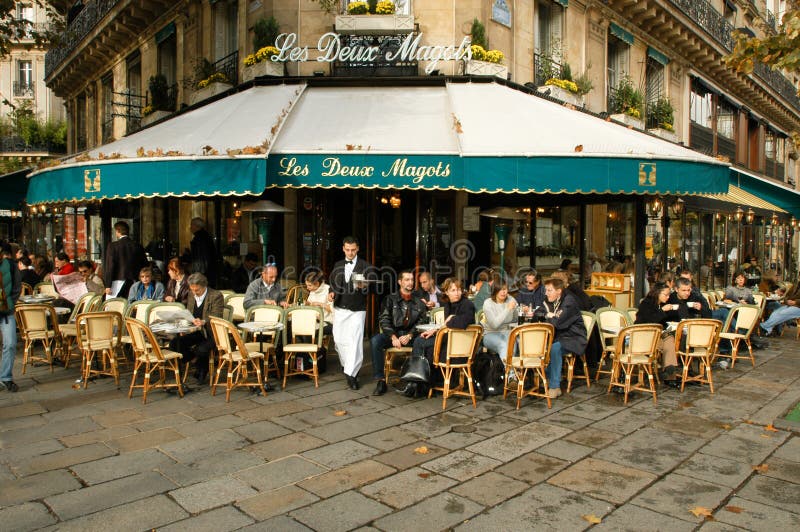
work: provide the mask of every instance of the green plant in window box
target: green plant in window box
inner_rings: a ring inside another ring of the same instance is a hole
[[[660,98],[648,106],[648,118],[652,120],[657,126],[670,132],[674,132],[674,110],[669,99],[665,98]]]
[[[642,115],[642,108],[644,99],[640,90],[634,86],[632,79],[628,76],[624,76],[620,81],[616,89],[615,96],[613,101],[614,105],[613,110],[614,113],[622,113],[637,119],[640,119]]]

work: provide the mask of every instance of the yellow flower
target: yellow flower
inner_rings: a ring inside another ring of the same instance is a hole
[[[504,59],[504,54],[498,50],[486,50],[480,45],[471,45],[471,52],[473,60],[485,61],[495,63],[502,63]]]
[[[572,81],[568,80],[564,80],[556,78],[551,78],[546,81],[545,84],[546,85],[556,86],[573,93],[578,93],[578,87],[576,83]]]
[[[366,2],[362,1],[353,1],[348,4],[347,8],[348,14],[356,15],[367,14],[368,12],[368,6]]]
[[[152,113],[153,113],[154,110],[152,105],[146,105],[142,110],[142,116],[146,116]]]
[[[388,0],[381,0],[376,4],[375,13],[378,14],[395,14],[395,5],[392,1]]]
[[[639,119],[641,116],[639,109],[632,107],[628,107],[623,113],[634,118]]]
[[[229,83],[227,78],[222,72],[218,72],[213,74],[207,78],[197,83],[197,89],[201,89],[206,87],[212,83],[218,82],[223,83]]]

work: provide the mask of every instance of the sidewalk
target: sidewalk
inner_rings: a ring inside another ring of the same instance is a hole
[[[524,399],[521,410],[499,397],[479,402],[476,410],[465,399],[449,399],[446,413],[441,411],[441,398],[413,401],[392,392],[373,399],[369,368],[361,369],[362,390],[348,390],[333,358],[318,390],[306,379],[291,380],[286,389],[262,397],[235,390],[228,405],[223,394],[211,397],[206,386],[182,398],[155,391],[142,406],[140,393],[128,400],[126,375],[119,391],[110,379],[97,380],[86,390],[72,390],[78,369],[34,367],[23,378],[20,366],[14,369],[20,393],[0,392],[0,523],[4,530],[235,530],[350,530],[355,528],[389,530],[516,530],[588,528],[646,530],[792,530],[800,526],[800,436],[772,427],[776,419],[800,400],[800,342],[787,338],[770,339],[771,349],[756,351],[757,367],[741,359],[733,370],[715,371],[716,392],[712,397],[707,388],[661,389],[657,405],[639,393],[628,406],[601,386],[577,385],[573,393],[555,400],[550,410],[542,400]]]

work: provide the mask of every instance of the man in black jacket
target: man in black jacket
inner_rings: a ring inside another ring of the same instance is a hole
[[[377,382],[375,390],[372,395],[377,396],[385,394],[387,390],[384,369],[384,350],[391,346],[397,348],[406,346],[410,347],[416,332],[415,328],[417,324],[424,322],[427,312],[427,307],[424,301],[413,291],[414,285],[414,276],[412,270],[404,270],[400,272],[398,281],[399,291],[386,297],[384,300],[379,320],[381,332],[375,335],[371,339],[373,374],[374,378]]]
[[[191,230],[194,236],[190,243],[191,253],[191,269],[193,273],[200,273],[204,274],[208,281],[210,286],[216,286],[217,278],[217,250],[213,239],[210,233],[205,229],[205,221],[198,217],[191,220]]]
[[[545,280],[545,292],[546,298],[544,305],[546,321],[554,326],[555,335],[550,354],[550,361],[546,369],[546,373],[549,385],[549,398],[555,398],[561,395],[561,373],[564,353],[582,354],[586,348],[587,342],[586,331],[577,298],[565,288],[565,282],[560,278],[553,277]]]
[[[683,319],[698,318],[712,318],[712,314],[707,302],[703,296],[693,292],[691,280],[680,276],[675,282],[676,290],[671,295],[668,303],[673,305],[673,308],[667,311],[667,320],[679,322]]]
[[[114,226],[117,240],[108,245],[103,266],[104,280],[106,288],[105,293],[115,297],[122,297],[127,298],[130,287],[138,280],[140,270],[148,264],[143,247],[129,237],[130,226],[124,221],[118,221]],[[122,282],[121,287],[116,294],[112,294],[112,285],[115,281]]]
[[[368,290],[366,275],[373,267],[363,259],[358,257],[359,246],[356,237],[348,236],[343,239],[343,251],[346,258],[335,264],[331,276],[331,290],[328,297],[334,307],[333,336],[347,382],[351,389],[356,390],[360,387],[357,377],[363,361],[363,340]]]

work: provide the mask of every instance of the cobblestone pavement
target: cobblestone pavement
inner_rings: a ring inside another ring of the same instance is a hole
[[[716,394],[706,388],[662,389],[657,404],[640,394],[626,407],[619,396],[605,394],[605,387],[579,385],[548,409],[542,400],[525,399],[520,410],[498,396],[473,406],[465,399],[450,399],[443,413],[440,398],[412,401],[392,392],[373,399],[368,367],[362,371],[362,390],[349,391],[334,362],[317,389],[305,379],[291,380],[286,389],[261,397],[234,390],[230,404],[202,387],[183,398],[155,391],[144,406],[139,394],[127,399],[127,377],[118,391],[110,378],[91,383],[86,391],[71,389],[78,369],[35,367],[24,376],[16,369],[20,393],[0,392],[0,527],[5,530],[215,530],[405,530],[410,529],[509,530],[597,528],[643,530],[797,530],[800,525],[800,436],[772,427],[777,417],[800,399],[800,343],[788,338],[771,340],[771,349],[757,351],[757,367],[741,360],[733,370],[715,371]]]

